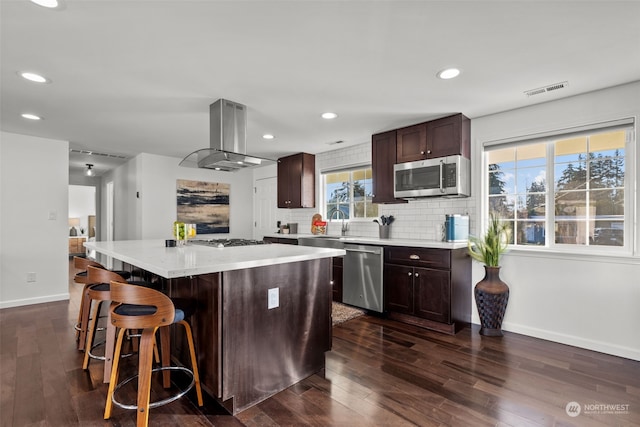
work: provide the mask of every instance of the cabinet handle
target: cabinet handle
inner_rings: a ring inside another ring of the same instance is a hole
[[[412,275],[411,271],[410,273],[409,271],[408,276],[411,277]]]
[[[426,153],[423,151],[421,151],[420,154],[423,155]]]
[[[333,279],[332,281],[331,279],[330,284],[333,285],[334,283]]]
[[[431,150],[427,150],[427,154],[431,154]]]
[[[413,254],[408,257],[412,260],[418,260],[421,258],[417,255]]]
[[[415,273],[415,277],[419,277],[419,273]]]

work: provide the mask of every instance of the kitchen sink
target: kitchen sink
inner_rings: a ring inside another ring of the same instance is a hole
[[[331,248],[344,249],[344,242],[342,237],[338,236],[316,235],[315,236],[303,237],[298,237],[298,244],[302,246],[322,247],[327,248]]]

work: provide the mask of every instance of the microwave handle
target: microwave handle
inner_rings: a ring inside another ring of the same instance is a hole
[[[440,160],[440,166],[439,164],[440,172],[439,174],[440,178],[440,192],[444,194],[445,193],[444,182],[444,160]]]

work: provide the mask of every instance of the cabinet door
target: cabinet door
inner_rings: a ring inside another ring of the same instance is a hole
[[[289,157],[288,168],[288,178],[289,208],[297,208],[301,207],[302,176],[303,172],[303,158],[299,155]]]
[[[469,119],[460,114],[455,115],[432,121],[427,123],[427,133],[426,137],[427,143],[427,151],[429,158],[441,157],[461,154],[468,158],[470,155],[470,123]]]
[[[311,208],[315,207],[315,156],[307,153],[301,153],[296,156],[299,156],[299,166],[296,166],[296,174],[299,174],[299,189],[296,190],[297,204],[292,207],[307,208]]]
[[[427,126],[425,122],[420,124],[396,130],[397,138],[397,163],[402,163],[421,160],[425,159],[431,156],[428,150],[427,141]]]
[[[315,206],[315,156],[305,153],[300,153],[279,159],[278,166],[278,181],[277,185],[278,197],[278,208],[309,208]]]
[[[414,293],[415,315],[422,318],[444,323],[451,323],[451,292],[449,272],[445,271],[422,268],[414,268]]]
[[[384,269],[384,293],[385,311],[409,314],[413,314],[413,268],[404,266],[385,264]]]
[[[372,167],[373,181],[372,186],[373,194],[372,203],[406,203],[406,200],[394,198],[394,187],[393,189],[394,174],[393,167],[396,162],[396,130],[384,133],[372,135]]]
[[[277,166],[277,200],[278,208],[288,208],[290,199],[289,194],[290,179],[289,172],[290,157],[286,157],[279,159]]]

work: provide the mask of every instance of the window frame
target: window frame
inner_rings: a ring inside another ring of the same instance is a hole
[[[545,173],[546,185],[545,200],[546,206],[544,219],[546,239],[544,245],[525,245],[509,244],[509,250],[522,252],[557,253],[572,255],[599,255],[623,257],[638,256],[636,252],[637,227],[635,210],[638,197],[635,192],[635,185],[637,174],[636,152],[637,146],[635,117],[626,118],[582,126],[499,140],[483,142],[479,154],[482,166],[481,189],[481,224],[479,234],[484,231],[489,216],[490,202],[488,152],[505,148],[530,145],[538,143],[545,143]],[[556,142],[574,137],[614,131],[615,130],[626,130],[624,159],[625,167],[624,187],[624,242],[623,246],[583,244],[556,243],[555,229],[556,217],[555,159],[554,147]]]
[[[327,169],[320,171],[319,188],[319,202],[321,206],[320,212],[326,222],[341,222],[343,218],[335,218],[331,219],[327,217],[326,181],[326,175],[337,173],[343,173],[361,170],[372,169],[372,163],[364,163],[362,164],[350,165]],[[370,222],[378,216],[370,217],[355,217],[351,216],[344,221],[353,222]],[[353,199],[350,200],[350,212],[353,212]],[[370,204],[377,206],[379,206],[373,202]]]

